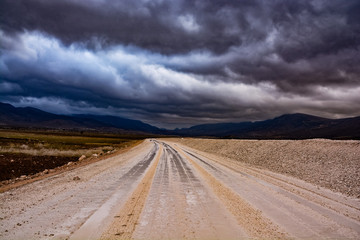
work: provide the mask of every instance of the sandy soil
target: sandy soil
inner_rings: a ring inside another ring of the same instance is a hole
[[[226,140],[204,139],[196,139],[187,138],[183,139],[172,139],[175,141],[198,150],[214,154],[254,166],[295,177],[320,186],[352,196],[360,198],[360,141],[313,139],[315,140]]]
[[[292,177],[251,166],[232,159],[191,148],[178,142],[159,140],[147,140],[125,153],[13,189],[0,194],[0,239],[193,239],[282,239],[286,238],[311,239],[327,238],[340,239],[360,239],[360,199],[349,197]]]

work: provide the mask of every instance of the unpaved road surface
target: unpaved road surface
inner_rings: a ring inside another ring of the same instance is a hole
[[[126,153],[16,188],[0,194],[0,239],[183,239],[282,239],[286,238],[333,239],[360,239],[360,203],[358,198],[351,198],[313,185],[297,179],[253,167],[240,165],[228,160],[174,142],[159,140],[147,140]]]

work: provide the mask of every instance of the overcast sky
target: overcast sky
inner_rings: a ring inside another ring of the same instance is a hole
[[[201,123],[254,121],[271,118],[282,114],[298,112],[333,118],[360,116],[360,0],[261,0],[227,1],[205,0],[123,0],[119,1],[95,0],[0,0],[0,101],[20,106],[31,106],[55,113],[69,114],[80,113],[109,114],[140,120],[157,126],[171,128],[188,126]]]

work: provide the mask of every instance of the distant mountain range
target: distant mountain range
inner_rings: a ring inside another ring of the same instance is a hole
[[[199,125],[184,129],[179,129],[175,131],[176,134],[186,136],[211,136],[231,138],[260,139],[296,139],[319,138],[342,139],[360,139],[360,117],[340,119],[330,119],[297,113],[295,114],[288,114],[268,120],[253,122],[230,123],[208,124]]]
[[[142,121],[123,118],[114,116],[92,115],[74,115],[75,117],[83,119],[90,119],[95,120],[104,124],[120,129],[132,131],[137,131],[147,133],[158,134],[162,134],[166,133],[166,130],[162,129],[160,129],[149,124],[143,123]]]
[[[37,128],[77,130],[91,130],[109,132],[145,133],[150,134],[187,136],[206,137],[238,138],[251,139],[296,139],[319,138],[342,139],[360,139],[360,117],[340,119],[328,119],[299,113],[295,114],[288,114],[268,120],[253,122],[228,123],[208,124],[197,125],[189,128],[170,130],[161,129],[142,122],[141,121],[112,116],[92,115],[78,115],[68,116],[49,113],[35,108],[28,107],[18,108],[6,103],[0,103],[0,127],[14,127]]]
[[[133,120],[129,119],[112,116],[86,115],[76,115],[70,116],[54,114],[30,107],[15,107],[6,103],[0,103],[0,126],[7,127],[43,128],[48,129],[82,130],[91,130],[109,132],[119,132],[157,134],[161,134],[165,131],[137,120]]]

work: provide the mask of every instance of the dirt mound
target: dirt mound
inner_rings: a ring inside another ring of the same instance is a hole
[[[308,140],[228,140],[206,139],[192,139],[172,139],[172,141],[178,141],[183,144],[198,150],[230,158],[234,160],[280,173],[289,175],[348,195],[360,198],[360,141],[340,141],[320,139]]]

